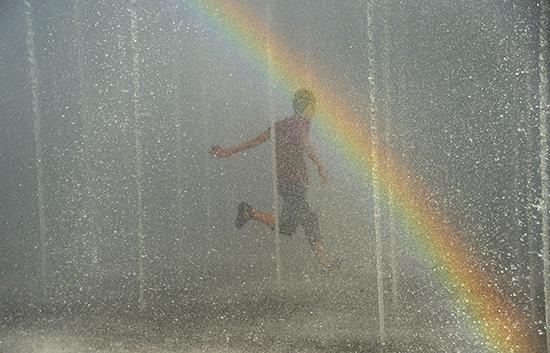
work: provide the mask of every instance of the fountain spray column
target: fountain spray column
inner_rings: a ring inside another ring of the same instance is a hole
[[[183,128],[181,116],[180,115],[183,110],[182,101],[182,88],[181,83],[183,76],[181,62],[181,57],[186,54],[181,50],[182,46],[179,40],[180,34],[177,17],[179,9],[176,4],[173,9],[173,13],[171,17],[173,22],[172,35],[173,65],[172,70],[174,102],[174,119],[175,133],[176,153],[175,157],[176,169],[176,176],[177,186],[176,190],[177,218],[177,232],[182,232],[185,228],[185,201],[184,197],[185,191],[184,184],[187,180],[184,162],[184,154],[185,132]],[[176,271],[181,272],[181,266]],[[178,245],[178,251],[180,250]]]
[[[532,76],[535,69],[531,64],[525,77],[526,84],[524,88],[526,92],[527,118],[527,130],[526,134],[527,144],[529,148],[529,154],[526,161],[526,167],[528,171],[526,183],[527,195],[527,203],[526,228],[528,247],[528,270],[525,272],[528,277],[529,304],[532,317],[535,318],[537,313],[536,304],[536,278],[540,275],[536,270],[538,259],[536,252],[536,229],[534,207],[536,200],[536,192],[534,186],[536,164],[534,155],[536,143],[535,145],[534,123],[536,122],[535,107],[533,100],[533,96],[534,88],[532,82]]]
[[[392,112],[391,101],[393,94],[391,83],[390,65],[391,59],[390,43],[392,42],[388,26],[390,12],[388,8],[389,4],[384,4],[384,12],[383,16],[384,20],[384,46],[383,44],[384,52],[383,75],[385,83],[384,114],[385,114],[385,143],[390,145],[391,135],[391,126]],[[391,274],[391,299],[393,308],[396,309],[399,303],[398,294],[397,264],[396,257],[396,233],[394,209],[394,203],[392,198],[388,196],[387,211],[388,233],[390,240],[390,247],[389,251]]]
[[[270,86],[269,93],[269,113],[271,120],[271,132],[272,160],[272,184],[273,206],[275,218],[277,219],[279,208],[279,197],[277,185],[276,156],[276,140],[275,117],[273,97],[273,91],[270,81],[269,83],[270,78],[268,76],[267,81]],[[275,250],[276,272],[276,287],[279,292],[282,288],[282,278],[281,273],[282,269],[280,238],[279,223],[278,220],[275,224]],[[267,53],[268,61],[268,75],[272,77],[273,69],[272,50],[269,42],[267,42],[265,49]],[[267,2],[265,3],[264,9],[267,27],[271,25],[273,20],[271,8]]]
[[[375,47],[373,39],[373,18],[372,14],[373,8],[372,0],[367,1],[367,43],[368,57],[368,75],[370,106],[370,133],[372,149],[371,155],[372,159],[372,182],[374,226],[375,240],[376,244],[375,249],[377,280],[378,308],[379,330],[379,340],[381,345],[385,345],[386,336],[385,323],[384,292],[383,277],[381,219],[380,196],[380,189],[378,183],[378,141],[377,120],[376,116],[377,112],[375,105],[377,101],[376,93],[375,66]]]
[[[82,0],[75,0],[73,8],[74,36],[74,43],[76,52],[78,79],[79,81],[77,102],[79,109],[79,114],[82,125],[82,138],[80,146],[80,164],[82,169],[84,182],[83,189],[83,209],[81,217],[82,227],[82,238],[81,242],[82,250],[81,259],[83,263],[79,264],[81,270],[90,271],[89,275],[93,282],[92,285],[97,286],[97,276],[99,269],[99,241],[98,237],[99,231],[96,220],[98,207],[97,194],[97,185],[93,175],[93,160],[92,153],[93,149],[92,145],[93,141],[92,137],[93,125],[89,107],[89,101],[91,93],[89,87],[89,83],[90,77],[87,69],[84,45],[85,41],[85,32],[82,28],[88,29],[87,22],[83,15],[83,5]]]
[[[510,78],[513,86],[512,97],[513,110],[517,115],[516,124],[511,126],[514,137],[513,150],[515,163],[514,167],[513,190],[514,214],[512,230],[513,238],[510,251],[513,255],[510,270],[513,279],[512,283],[520,299],[526,294],[529,298],[522,309],[526,313],[530,313],[531,323],[537,322],[536,315],[536,281],[540,276],[540,271],[535,271],[537,259],[533,256],[536,227],[534,210],[535,196],[533,181],[536,176],[536,172],[534,152],[535,140],[534,134],[536,119],[534,113],[533,99],[534,94],[532,81],[535,61],[532,54],[536,36],[532,34],[533,23],[524,19],[533,17],[531,6],[527,5],[513,13],[514,35],[506,44],[507,57],[512,58],[509,62],[512,66],[509,71],[514,73]]]
[[[33,130],[35,146],[35,159],[37,183],[38,210],[39,222],[40,250],[41,266],[40,281],[42,296],[46,297],[47,293],[46,286],[46,239],[48,231],[45,216],[45,208],[43,178],[43,156],[41,132],[41,112],[39,102],[39,72],[37,60],[35,54],[34,31],[32,17],[32,4],[28,1],[24,1],[26,33],[27,33],[26,44],[29,61],[29,74],[31,82],[32,103],[33,111]]]
[[[525,283],[527,287],[525,290],[528,295],[529,309],[531,317],[531,322],[538,322],[537,315],[537,294],[536,290],[537,286],[537,279],[540,275],[537,266],[539,260],[537,255],[536,244],[536,228],[537,230],[536,222],[535,205],[537,197],[534,182],[537,168],[535,160],[536,144],[536,127],[537,119],[535,114],[534,93],[533,79],[536,72],[536,61],[530,55],[526,65],[522,61],[518,62],[518,68],[524,67],[524,71],[521,76],[519,86],[520,91],[518,95],[524,98],[524,102],[520,117],[520,124],[519,131],[522,135],[528,151],[522,168],[528,171],[525,175],[525,201],[527,206],[523,208],[525,221],[524,232],[521,237],[521,242],[527,239],[527,252],[526,257],[527,267],[522,276],[526,278]],[[535,40],[536,36],[532,35],[531,27],[533,23],[518,21],[517,35],[520,36],[521,43],[525,43],[524,52],[530,53],[535,44]],[[533,6],[527,6],[527,18],[534,18],[534,3]],[[518,261],[522,262],[523,259],[518,257]]]
[[[535,169],[535,161],[533,155],[535,148],[535,144],[534,140],[536,136],[531,125],[535,119],[535,111],[532,94],[533,94],[533,87],[531,81],[531,72],[532,68],[530,68],[526,79],[527,81],[526,89],[528,121],[527,132],[527,144],[529,147],[529,155],[526,162],[526,166],[528,173],[526,182],[527,196],[527,203],[526,228],[528,248],[528,270],[525,272],[528,277],[528,288],[530,312],[534,321],[537,315],[537,289],[537,278],[540,274],[537,270],[538,259],[536,246],[537,240],[535,216],[536,191],[534,187]]]
[[[143,187],[142,183],[143,175],[142,142],[141,119],[140,73],[139,62],[137,24],[138,20],[137,11],[137,0],[130,0],[131,30],[131,37],[133,57],[132,64],[133,88],[134,133],[135,161],[135,176],[137,192],[137,212],[138,224],[137,228],[138,248],[138,273],[139,289],[138,304],[141,309],[145,306],[145,285],[144,262],[145,255],[144,238],[144,230]]]
[[[540,166],[541,188],[541,201],[540,205],[542,214],[542,230],[541,232],[543,244],[543,266],[546,328],[547,352],[550,352],[550,240],[549,223],[550,219],[549,194],[548,154],[548,120],[550,116],[550,107],[548,87],[548,71],[547,67],[549,58],[548,53],[549,48],[548,41],[548,34],[550,30],[549,21],[549,6],[546,0],[540,0],[540,7],[539,58],[540,79],[539,86],[540,104],[539,102],[540,135]]]

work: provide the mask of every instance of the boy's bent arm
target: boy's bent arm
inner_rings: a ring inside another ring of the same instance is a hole
[[[328,177],[326,173],[326,171],[323,165],[315,152],[314,148],[313,147],[310,143],[308,138],[306,136],[305,138],[305,150],[308,157],[310,158],[317,168],[320,176],[324,182],[328,181]]]
[[[320,161],[315,152],[308,140],[305,145],[305,148],[307,156],[309,157],[316,166],[318,168],[322,167],[321,161]]]

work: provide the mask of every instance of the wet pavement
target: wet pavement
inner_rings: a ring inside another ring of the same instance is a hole
[[[148,291],[148,303],[142,311],[132,304],[134,298],[121,298],[113,301],[89,302],[81,306],[59,306],[46,309],[34,308],[14,311],[9,319],[4,319],[0,333],[0,353],[78,353],[82,352],[109,353],[149,352],[153,353],[176,352],[331,352],[472,352],[476,342],[467,342],[469,335],[456,332],[456,327],[431,307],[410,306],[411,291],[408,295],[409,304],[389,305],[386,314],[386,345],[379,345],[376,293],[360,279],[318,275],[319,276],[287,279],[282,289],[273,288],[273,282],[248,282],[222,288],[209,286]],[[437,307],[445,307],[441,302]]]

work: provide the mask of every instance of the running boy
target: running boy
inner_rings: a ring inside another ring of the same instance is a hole
[[[323,182],[328,182],[328,177],[324,168],[309,141],[308,135],[311,121],[315,114],[316,108],[316,99],[310,90],[300,89],[295,94],[293,102],[294,115],[277,122],[274,129],[276,152],[277,188],[282,200],[282,209],[278,218],[279,224],[279,233],[287,235],[292,235],[300,224],[304,228],[307,239],[318,260],[321,270],[327,270],[334,266],[336,262],[329,262],[320,234],[317,215],[311,208],[306,198],[308,178],[304,155],[308,156],[314,163]],[[273,230],[275,229],[276,219],[272,214],[255,209],[245,202],[241,202],[238,206],[235,222],[238,229],[251,219],[262,222]],[[227,157],[242,151],[259,145],[268,140],[272,132],[271,126],[255,138],[237,145],[226,148],[215,146],[211,147],[210,153],[218,157]]]

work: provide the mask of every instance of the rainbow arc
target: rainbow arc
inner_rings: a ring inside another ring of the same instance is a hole
[[[469,250],[465,240],[467,235],[455,226],[450,216],[445,216],[428,201],[428,189],[411,177],[412,173],[404,168],[388,146],[378,143],[374,145],[369,135],[368,119],[360,116],[352,108],[351,102],[346,101],[346,95],[338,91],[334,84],[325,80],[321,74],[300,60],[300,56],[295,54],[260,21],[260,17],[236,1],[210,0],[193,0],[203,19],[207,21],[248,58],[258,63],[273,85],[291,94],[297,89],[304,87],[313,90],[317,96],[319,116],[322,128],[343,155],[369,183],[374,179],[401,216],[403,221],[412,231],[414,242],[419,244],[424,253],[434,264],[436,271],[450,289],[469,317],[476,334],[486,340],[486,346],[496,352],[537,353],[539,341],[529,324],[522,316],[497,276],[488,272]],[[373,166],[373,156],[385,162]]]

